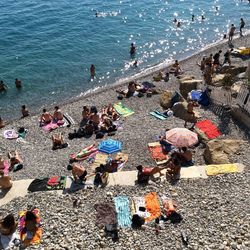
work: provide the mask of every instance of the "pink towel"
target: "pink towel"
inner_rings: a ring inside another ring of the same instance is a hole
[[[10,167],[9,163],[6,159],[4,162],[4,168],[0,168],[0,170],[3,170],[4,171],[4,175],[8,175],[9,171],[9,167]]]
[[[52,123],[46,124],[46,125],[42,127],[46,132],[49,132],[58,128],[59,126],[58,127],[57,123],[50,122]]]

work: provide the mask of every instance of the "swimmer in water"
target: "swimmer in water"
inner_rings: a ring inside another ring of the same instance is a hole
[[[0,92],[6,91],[7,90],[7,86],[4,84],[2,80],[0,82]]]
[[[202,14],[201,19],[203,22],[205,19],[205,18]]]
[[[15,81],[16,88],[19,89],[22,87],[21,81],[16,78]]]
[[[136,50],[136,46],[135,48],[134,43],[131,43],[130,52],[130,54],[131,56],[135,54]]]
[[[194,21],[195,16],[193,14],[192,17],[192,21]]]
[[[181,26],[181,22],[178,21],[177,23],[177,27],[180,27]]]
[[[92,64],[90,68],[90,71],[91,79],[94,79],[95,77],[95,66]]]
[[[133,64],[134,67],[138,67],[138,61],[136,59]]]
[[[177,19],[175,17],[173,21],[175,23],[177,23]]]

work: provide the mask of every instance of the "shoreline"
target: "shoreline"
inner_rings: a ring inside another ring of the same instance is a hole
[[[144,79],[152,75],[158,73],[156,72],[167,70],[173,63],[173,61],[165,63],[161,62],[157,63],[150,67],[142,71],[144,72],[137,73],[128,77],[125,77],[118,80],[115,83],[111,84],[106,83],[106,84],[92,88],[84,92],[77,96],[72,97],[68,99],[59,101],[55,104],[47,105],[40,106],[39,108],[35,108],[35,112],[30,111],[30,116],[34,116],[39,115],[39,109],[45,108],[50,111],[56,105],[62,107],[69,105],[75,102],[78,102],[85,99],[99,94],[107,91],[116,89],[125,85],[130,81],[134,80],[139,81]],[[196,57],[200,57],[206,53],[208,54],[210,50],[214,50],[215,47],[226,45],[228,40],[226,39],[221,39],[207,45],[199,50],[200,51],[195,52],[188,56],[184,57],[180,57],[176,56],[177,57],[181,65],[187,61],[191,60]],[[249,37],[250,39],[250,29],[245,30],[245,35],[242,37],[237,37],[232,41],[236,42]],[[14,117],[6,121],[8,125],[9,124],[15,121],[22,119],[22,118]],[[29,107],[29,104],[25,105]]]

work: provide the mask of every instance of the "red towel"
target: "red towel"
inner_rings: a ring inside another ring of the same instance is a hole
[[[199,129],[206,135],[208,139],[214,139],[220,136],[221,134],[221,133],[217,127],[217,126],[213,124],[210,120],[205,120],[197,122],[195,126]]]
[[[162,161],[167,159],[167,155],[165,152],[164,153],[161,145],[155,145],[157,146],[153,146],[151,147],[150,145],[149,149],[151,153],[152,158],[157,161]]]

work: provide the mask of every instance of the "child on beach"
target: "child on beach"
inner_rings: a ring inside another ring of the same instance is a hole
[[[29,116],[29,112],[26,106],[24,105],[22,105],[21,112],[22,114],[22,118],[24,118],[28,116]]]

